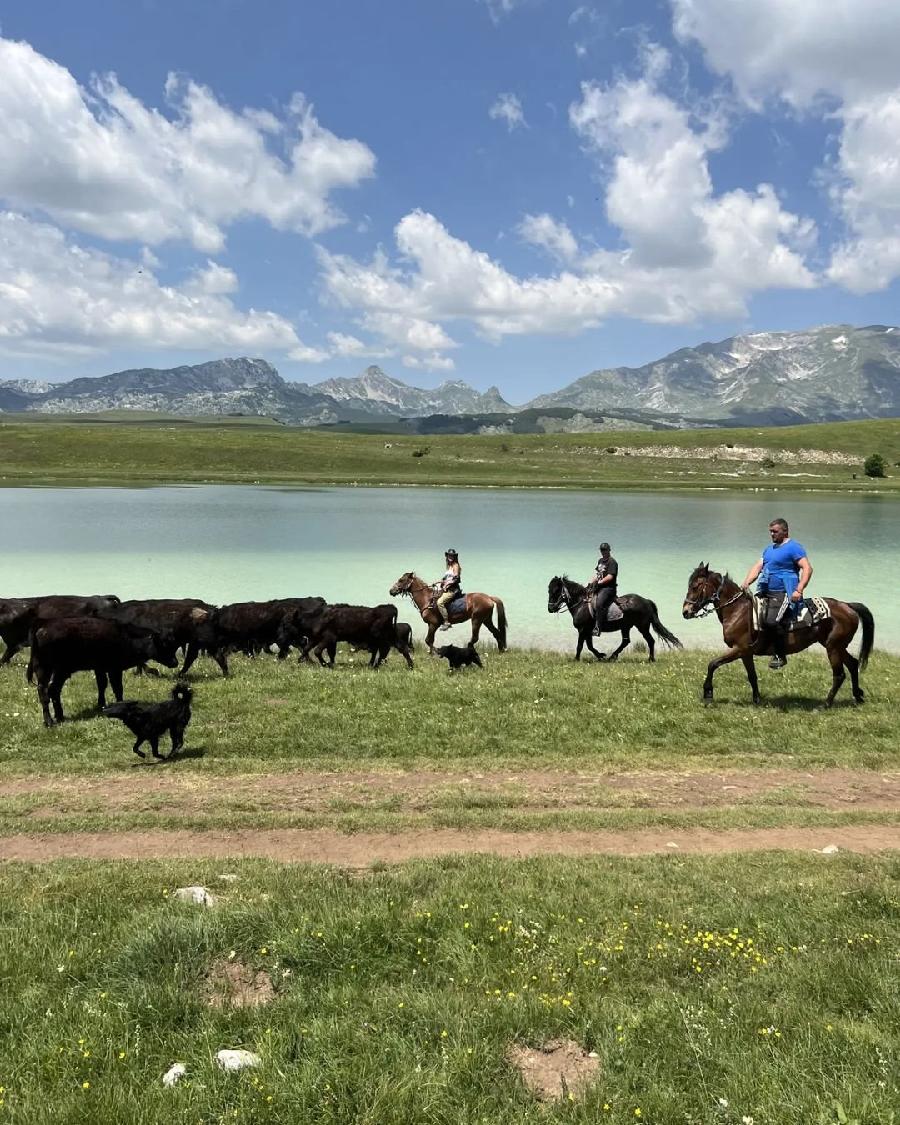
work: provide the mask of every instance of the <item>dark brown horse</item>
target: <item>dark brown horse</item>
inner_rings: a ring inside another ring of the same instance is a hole
[[[737,659],[742,659],[752,691],[753,703],[761,702],[753,657],[773,654],[771,639],[764,632],[754,632],[752,617],[752,596],[729,577],[710,570],[708,564],[700,563],[691,574],[683,608],[684,619],[699,617],[708,606],[714,609],[723,627],[723,638],[729,648],[723,655],[710,662],[703,688],[703,701],[710,704],[713,699],[713,676],[716,669]],[[848,603],[832,598],[824,598],[832,615],[807,628],[794,629],[784,636],[785,653],[796,653],[818,642],[824,646],[832,669],[833,682],[824,704],[831,706],[846,677],[844,667],[849,671],[854,699],[858,703],[864,702],[864,694],[859,685],[859,668],[865,668],[874,643],[874,619],[869,609],[861,603]],[[862,642],[858,660],[846,650],[862,623]]]
[[[507,621],[504,605],[500,598],[481,593],[464,594],[465,608],[460,612],[449,612],[449,623],[456,624],[472,619],[472,634],[469,644],[474,645],[478,640],[481,627],[483,624],[496,640],[500,652],[505,651],[507,646]],[[412,572],[405,572],[390,589],[391,596],[406,595],[410,596],[420,612],[423,620],[428,626],[426,644],[432,654],[435,632],[443,621],[434,602],[434,592],[430,585]],[[495,628],[492,619],[494,606],[497,610],[497,624]]]
[[[615,599],[623,615],[613,622],[606,620],[602,632],[621,632],[622,640],[618,647],[608,656],[594,647],[593,638],[595,622],[586,587],[566,576],[553,576],[548,585],[548,613],[558,613],[564,606],[571,613],[573,625],[579,631],[575,659],[579,661],[585,644],[597,660],[615,661],[630,642],[630,630],[636,627],[647,643],[650,662],[655,662],[655,642],[651,632],[651,626],[662,641],[674,648],[682,648],[680,640],[661,624],[655,602],[636,594],[626,594]]]

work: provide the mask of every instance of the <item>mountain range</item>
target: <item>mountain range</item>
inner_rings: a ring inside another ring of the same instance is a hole
[[[470,419],[462,428],[502,429],[522,412],[538,430],[623,428],[627,423],[655,426],[778,424],[900,416],[900,329],[880,325],[858,328],[838,324],[800,332],[759,332],[679,350],[644,366],[599,369],[556,391],[515,407],[504,400],[496,386],[482,393],[462,381],[448,381],[431,390],[413,387],[372,366],[355,378],[334,378],[314,385],[284,380],[273,366],[263,359],[233,358],[162,370],[147,368],[53,383],[19,380],[0,381],[0,412],[70,414],[136,410],[181,415],[262,415],[290,424],[375,423],[437,416]]]

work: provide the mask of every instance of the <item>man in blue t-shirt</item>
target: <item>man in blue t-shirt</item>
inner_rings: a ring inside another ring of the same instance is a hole
[[[774,654],[769,664],[772,669],[781,669],[786,665],[785,638],[782,623],[788,611],[798,608],[813,572],[804,546],[789,537],[789,528],[786,519],[777,518],[768,525],[771,542],[748,573],[742,585],[745,591],[759,577],[757,595],[767,600],[764,619],[765,631],[772,644]]]

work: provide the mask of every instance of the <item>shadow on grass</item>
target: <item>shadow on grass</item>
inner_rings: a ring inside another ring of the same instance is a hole
[[[205,747],[195,747],[188,749],[183,749],[167,755],[159,759],[153,758],[151,753],[146,759],[136,760],[131,765],[136,768],[161,766],[182,761],[195,760],[205,757]]]

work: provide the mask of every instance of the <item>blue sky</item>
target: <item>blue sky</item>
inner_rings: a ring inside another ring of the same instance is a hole
[[[331,0],[326,4],[215,2],[31,3],[6,0],[0,35],[0,378],[67,378],[136,366],[173,366],[237,353],[264,356],[288,378],[309,382],[357,373],[370,363],[419,386],[459,377],[482,389],[494,383],[514,403],[557,388],[598,367],[642,364],[676,348],[741,332],[801,328],[823,323],[896,323],[900,250],[900,86],[893,47],[900,32],[900,6],[877,0],[682,0],[570,3],[559,0]]]

